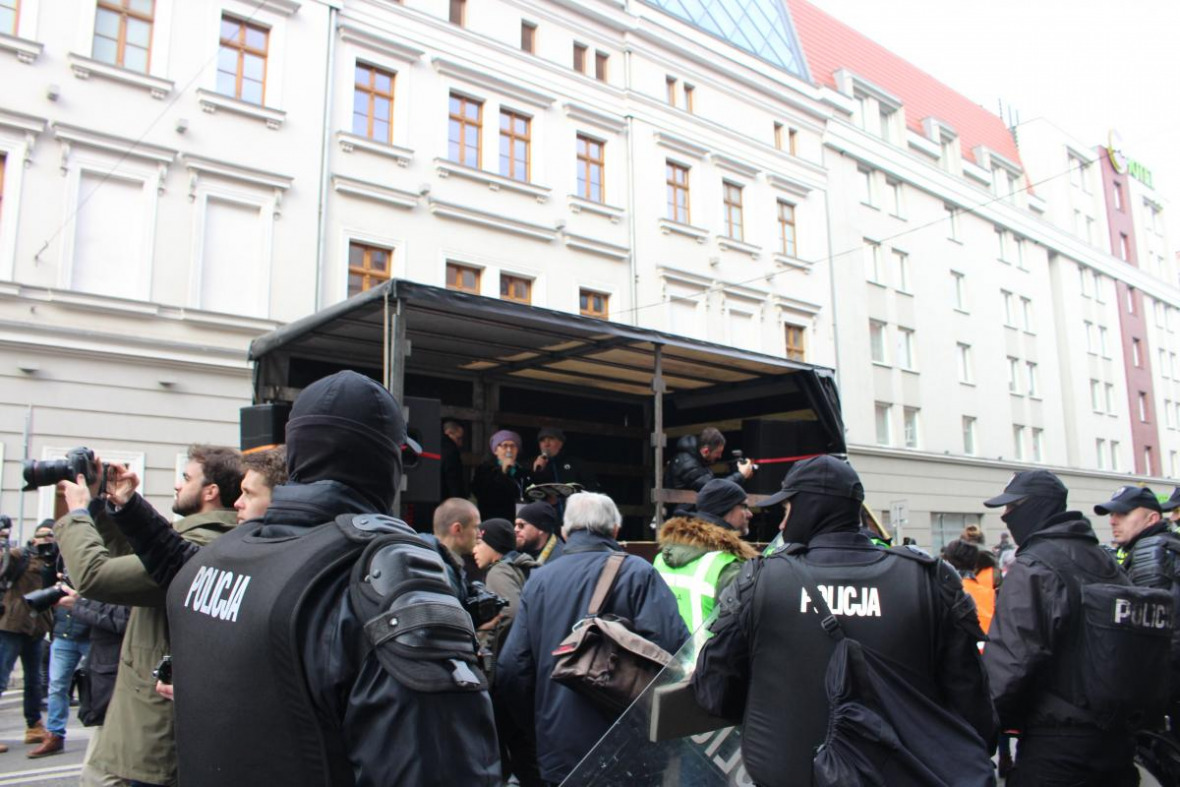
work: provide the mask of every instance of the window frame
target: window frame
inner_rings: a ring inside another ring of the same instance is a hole
[[[667,211],[666,216],[668,220],[686,225],[691,224],[691,194],[690,167],[671,160],[666,160],[665,164],[666,178],[666,203]],[[681,206],[678,197],[683,193],[683,219],[680,210]],[[682,175],[682,181],[675,176]]]
[[[239,41],[231,41],[221,36],[219,27],[219,46],[236,50],[237,60],[235,79],[235,93],[231,98],[251,104],[255,104],[242,96],[242,85],[244,78],[244,59],[247,53],[261,58],[263,65],[260,100],[255,105],[266,106],[266,94],[267,78],[269,70],[270,28],[240,18],[231,14],[222,13],[219,24],[223,25],[228,21],[239,24]],[[245,45],[245,41],[248,28],[264,33],[266,48],[260,51]],[[217,69],[218,73],[227,73]]]
[[[740,242],[744,241],[743,186],[734,182],[723,180],[723,202],[727,237]]]
[[[798,259],[796,212],[797,205],[785,200],[777,199],[777,214],[780,227],[781,253],[786,256]]]
[[[348,246],[348,275],[347,298],[368,290],[392,278],[393,258],[393,249],[373,244],[350,239]],[[371,263],[371,252],[380,252],[386,254],[386,267],[383,274],[373,269]],[[352,252],[354,248],[360,249],[362,253],[362,264],[359,268],[352,264]],[[351,281],[354,274],[362,277],[361,289],[353,293]]]
[[[531,54],[536,54],[537,30],[537,23],[521,19],[521,51]]]
[[[353,133],[371,140],[392,144],[394,129],[394,111],[396,88],[396,72],[375,65],[358,59],[354,68],[354,94],[359,91],[367,95],[366,126],[366,134],[357,134],[356,125],[357,115],[354,97],[353,112]],[[373,134],[373,126],[376,121],[375,106],[378,99],[387,99],[389,103],[388,138],[383,140],[376,138]],[[376,82],[378,74],[389,77],[390,83],[389,93],[384,93],[377,89]],[[364,86],[355,81],[356,71],[362,68],[368,70],[369,84]]]
[[[785,355],[786,359],[804,362],[806,359],[806,327],[788,323],[785,326]]]
[[[574,41],[573,44],[573,55],[572,66],[575,71],[584,75],[587,73],[587,61],[586,56],[589,50],[587,45]]]
[[[147,75],[151,73],[151,57],[153,48],[156,0],[152,0],[151,12],[147,15],[130,8],[130,0],[97,0],[95,26],[91,44],[91,54],[94,55],[93,40],[99,37],[97,26],[97,13],[104,11],[119,15],[118,32],[116,42],[116,60],[111,65]],[[144,68],[142,72],[125,66],[125,57],[127,26],[129,16],[147,24],[149,29]],[[19,16],[21,0],[16,0],[14,18],[14,26],[19,30]],[[16,36],[16,28],[11,34]],[[110,40],[107,36],[100,37]]]
[[[499,297],[503,300],[529,305],[531,305],[531,296],[534,280],[524,276],[502,272],[500,274],[500,292]],[[512,292],[514,285],[524,285],[526,292],[523,297]],[[507,294],[505,291],[506,284],[508,289]]]
[[[449,5],[448,21],[460,27],[466,27],[466,15],[467,7],[466,0],[450,0]]]
[[[459,131],[458,138],[459,159],[448,159],[455,163],[477,169],[482,168],[482,137],[484,101],[461,93],[451,92],[448,97],[448,155],[452,138],[451,131],[457,126]],[[476,158],[474,165],[466,160],[466,131],[469,126],[476,128],[476,142],[475,146]],[[469,104],[474,105],[478,108],[477,115],[474,120],[467,117],[466,109]],[[457,99],[460,103],[458,115],[451,108],[451,103]]]
[[[605,320],[609,320],[609,306],[610,294],[599,291],[583,288],[579,288],[579,312],[581,316]],[[594,297],[602,299],[602,310],[597,310],[592,307]],[[590,305],[583,306],[584,299]]]
[[[605,204],[605,142],[589,135],[576,133],[576,149],[577,171],[576,181],[579,197],[588,201],[600,204]],[[595,199],[591,193],[592,182],[591,175],[596,166],[598,170],[598,177],[599,198]],[[590,150],[593,145],[598,145],[599,157],[595,159]]]
[[[520,182],[531,183],[531,125],[532,117],[521,112],[501,106],[500,111],[500,117],[499,138],[502,150],[504,139],[508,138],[509,148],[509,154],[507,158],[508,172],[504,171],[504,153],[499,153],[499,174],[503,177]],[[518,163],[515,154],[517,142],[524,142],[524,178],[517,177],[515,171]],[[524,127],[523,134],[517,132],[516,127],[517,121],[523,121]],[[509,128],[505,129],[505,118],[509,118]]]
[[[481,291],[483,269],[478,267],[464,264],[460,262],[446,261],[445,287],[452,290],[479,295]],[[452,272],[459,274],[470,272],[474,274],[475,278],[474,288],[469,288],[462,285],[461,275],[452,276]]]
[[[609,82],[609,54],[596,49],[595,54],[595,72],[594,76],[597,81],[605,82]]]

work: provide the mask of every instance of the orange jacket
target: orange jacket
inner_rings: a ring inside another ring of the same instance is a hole
[[[994,615],[996,594],[989,575],[983,583],[977,577],[969,577],[962,580],[964,590],[975,600],[980,625],[983,631],[987,634]]]

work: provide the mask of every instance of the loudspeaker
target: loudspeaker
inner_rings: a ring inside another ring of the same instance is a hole
[[[790,421],[747,419],[742,422],[742,446],[744,455],[756,461],[824,452],[825,437],[822,425],[813,421]],[[794,462],[759,463],[759,468],[743,487],[749,492],[759,494],[770,494],[780,491],[783,479]]]
[[[285,428],[290,415],[291,405],[287,403],[270,403],[243,407],[240,411],[240,450],[245,451],[279,445],[285,443]]]
[[[435,503],[440,500],[441,468],[441,400],[408,396],[404,398],[403,411],[407,420],[407,432],[422,446],[423,455],[416,467],[406,472],[406,487],[401,495],[402,502],[416,502]]]

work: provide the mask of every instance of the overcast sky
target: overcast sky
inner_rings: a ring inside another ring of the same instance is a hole
[[[1155,190],[1167,200],[1168,241],[1171,252],[1180,248],[1180,3],[1173,0],[1124,0],[1115,3],[1092,0],[988,0],[982,3],[959,0],[809,0],[816,5],[993,112],[998,112],[998,98],[1018,112],[1022,123],[1042,116],[1089,145],[1104,144],[1112,127],[1121,133],[1123,152],[1152,171]]]

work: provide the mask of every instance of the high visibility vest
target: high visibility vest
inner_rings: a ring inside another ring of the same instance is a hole
[[[711,615],[715,603],[717,582],[724,568],[739,559],[736,555],[721,551],[712,551],[704,554],[697,559],[679,567],[671,567],[665,561],[662,553],[655,558],[654,567],[669,586],[677,600],[679,612],[691,632],[696,632]]]

